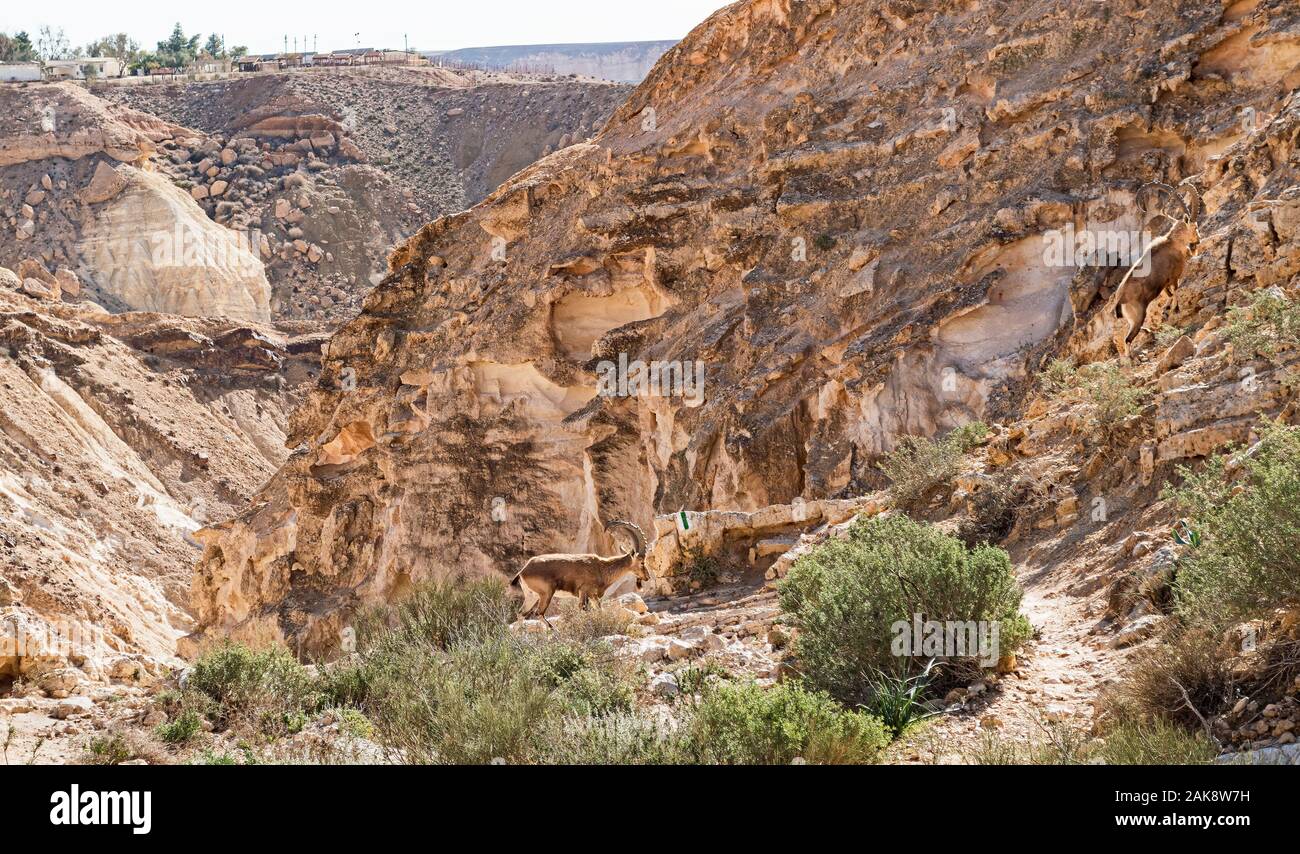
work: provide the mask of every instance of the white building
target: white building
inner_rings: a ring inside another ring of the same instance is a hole
[[[0,63],[0,82],[30,82],[42,80],[42,73],[40,64],[36,62],[27,62],[23,63]]]
[[[52,79],[73,79],[121,77],[125,68],[119,59],[111,57],[81,57],[67,60],[51,60],[45,63],[46,75]]]

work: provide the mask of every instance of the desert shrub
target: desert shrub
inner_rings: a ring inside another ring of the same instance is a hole
[[[214,701],[207,714],[218,727],[246,726],[271,737],[302,730],[308,716],[321,708],[325,699],[315,678],[287,649],[276,647],[256,650],[240,644],[224,644],[205,653],[194,664],[186,684],[186,692],[199,692]]]
[[[1040,723],[1041,735],[1025,743],[1013,741],[996,732],[984,732],[976,746],[964,754],[964,764],[983,765],[1077,765],[1089,762],[1093,747],[1085,733],[1065,723]]]
[[[686,577],[701,589],[706,589],[715,585],[719,580],[723,571],[721,561],[714,555],[705,555],[695,546],[684,547],[682,559]]]
[[[1282,349],[1300,344],[1300,304],[1279,288],[1270,288],[1253,292],[1247,305],[1230,308],[1224,333],[1233,346],[1233,357],[1240,361],[1258,357],[1273,358]]]
[[[1096,756],[1104,763],[1114,765],[1183,765],[1206,764],[1214,760],[1219,752],[1218,746],[1201,732],[1188,729],[1159,719],[1148,722],[1125,722],[1114,728],[1106,737]]]
[[[877,465],[891,480],[890,490],[899,506],[908,506],[924,499],[941,487],[950,487],[960,471],[963,456],[988,436],[988,427],[978,421],[952,431],[941,439],[934,440],[924,437],[908,436],[901,439],[895,449]]]
[[[1071,359],[1056,358],[1050,361],[1044,368],[1040,374],[1040,382],[1044,392],[1050,396],[1060,395],[1075,388],[1077,381],[1077,367]]]
[[[1027,621],[1018,612],[1021,595],[1005,551],[984,545],[971,549],[934,527],[897,515],[860,519],[850,527],[848,539],[830,539],[794,563],[780,588],[780,605],[799,632],[793,648],[805,679],[813,686],[849,703],[870,701],[869,675],[881,671],[895,673],[901,665],[913,672],[922,666],[918,658],[899,658],[893,652],[894,624],[920,614],[924,620],[986,621],[998,624],[1000,656],[1012,653],[1031,633]]]
[[[204,749],[194,761],[194,764],[200,765],[219,766],[231,766],[239,764],[236,758],[231,754],[227,752],[218,753],[210,749]]]
[[[380,639],[388,643],[413,642],[441,649],[448,649],[459,639],[494,632],[517,618],[518,603],[503,580],[495,576],[470,579],[449,579],[418,585],[399,604],[366,611],[357,621],[358,643],[363,647]]]
[[[103,736],[92,738],[87,747],[86,755],[83,759],[84,764],[103,765],[117,765],[127,761],[132,758],[133,752],[125,737],[120,733],[109,733]]]
[[[345,708],[337,711],[336,716],[338,720],[340,731],[351,738],[368,739],[372,737],[374,730],[373,725],[365,715],[357,709]]]
[[[202,719],[196,710],[186,708],[176,717],[156,727],[156,733],[159,739],[168,745],[181,745],[193,738],[202,729]]]
[[[598,718],[570,716],[550,721],[540,752],[540,761],[550,764],[583,765],[668,765],[685,764],[691,761],[683,734],[667,725],[633,713],[621,713]]]
[[[998,475],[988,479],[971,497],[969,514],[960,525],[956,536],[970,548],[983,543],[996,543],[1004,539],[1011,531],[1016,521],[1018,508],[1023,504],[1023,490],[1018,490],[1007,475]]]
[[[562,620],[555,622],[559,637],[580,643],[584,643],[613,635],[626,634],[632,621],[626,609],[609,606],[599,601],[585,611],[575,607],[565,612]]]
[[[1234,698],[1234,683],[1229,659],[1223,653],[1214,634],[1207,630],[1194,628],[1176,631],[1164,638],[1158,653],[1136,659],[1124,679],[1112,686],[1105,698],[1105,707],[1112,718],[1119,722],[1146,723],[1161,720],[1187,727],[1200,727],[1201,721],[1215,715]]]
[[[514,614],[505,585],[482,584],[472,596],[451,595],[440,590],[418,590],[419,607],[399,606],[378,617],[365,633],[357,660],[349,666],[358,672],[341,680],[346,685],[364,685],[362,708],[373,728],[373,738],[395,758],[411,763],[476,764],[499,760],[514,764],[550,761],[555,755],[548,745],[549,734],[564,730],[563,720],[579,720],[587,723],[568,727],[574,733],[600,717],[626,715],[632,711],[634,675],[606,643],[554,634],[530,635],[509,631],[508,621]]]
[[[1173,589],[1178,613],[1193,624],[1221,626],[1240,618],[1262,614],[1279,604],[1300,602],[1300,428],[1264,421],[1260,429],[1260,440],[1250,451],[1213,456],[1198,473],[1180,467],[1183,484],[1164,493],[1185,513],[1199,540],[1179,561]]]
[[[707,687],[718,682],[732,679],[732,675],[724,666],[713,660],[709,660],[696,664],[687,665],[674,671],[681,694],[688,697],[702,693]]]
[[[1161,350],[1166,350],[1180,339],[1188,333],[1186,329],[1166,324],[1158,328],[1154,334],[1155,345]]]
[[[767,689],[751,683],[726,683],[709,689],[693,712],[689,725],[688,742],[693,759],[699,762],[746,765],[787,764],[798,758],[812,764],[866,764],[874,762],[890,740],[880,720],[863,712],[846,710],[824,693],[809,691],[794,682],[784,682]]]
[[[1091,406],[1090,419],[1093,425],[1105,433],[1112,432],[1129,419],[1141,413],[1147,397],[1146,390],[1135,384],[1126,369],[1114,362],[1099,362],[1088,365],[1079,372],[1080,391]]]

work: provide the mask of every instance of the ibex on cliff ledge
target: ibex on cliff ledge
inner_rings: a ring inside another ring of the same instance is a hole
[[[537,596],[536,602],[520,616],[526,618],[537,616],[546,621],[545,614],[556,591],[563,591],[579,597],[579,607],[585,609],[592,598],[599,600],[614,582],[628,573],[633,573],[639,582],[648,578],[644,565],[646,550],[646,538],[639,527],[627,521],[615,520],[605,525],[605,530],[623,529],[629,533],[634,542],[633,548],[615,556],[603,556],[592,554],[548,554],[531,557],[511,581],[511,587],[519,590],[526,599],[529,592]]]
[[[1150,183],[1139,189],[1136,198],[1139,209],[1145,211],[1149,206],[1148,200],[1153,195],[1159,200],[1161,209],[1156,215],[1172,223],[1168,231],[1152,241],[1138,260],[1131,267],[1118,288],[1114,302],[1116,319],[1125,321],[1127,325],[1123,339],[1117,346],[1122,356],[1128,357],[1128,347],[1141,331],[1149,305],[1165,290],[1175,288],[1183,274],[1186,263],[1199,239],[1196,222],[1200,201],[1194,188],[1185,183],[1176,189],[1160,183]],[[1171,215],[1167,209],[1170,201],[1176,203],[1175,215]],[[1140,271],[1149,265],[1148,275],[1142,276]]]

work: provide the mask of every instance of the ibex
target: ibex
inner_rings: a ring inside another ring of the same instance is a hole
[[[511,586],[521,592],[526,599],[530,592],[538,598],[521,616],[525,619],[536,615],[546,622],[545,614],[555,593],[560,590],[579,597],[579,607],[585,609],[592,598],[599,600],[614,582],[629,573],[636,575],[638,583],[648,578],[644,565],[646,550],[646,538],[639,527],[627,521],[615,520],[605,526],[606,532],[621,528],[629,533],[633,541],[633,548],[614,556],[603,556],[592,554],[547,554],[531,557],[511,581]]]
[[[1180,215],[1177,219],[1162,209],[1157,211],[1157,215],[1173,223],[1169,230],[1152,241],[1126,274],[1118,287],[1115,299],[1115,318],[1127,321],[1128,327],[1120,347],[1121,356],[1128,356],[1128,346],[1140,332],[1149,306],[1164,290],[1174,288],[1182,276],[1186,262],[1192,253],[1191,247],[1199,242],[1195,213],[1196,201],[1195,192],[1189,185],[1179,185],[1192,193],[1192,206],[1176,190],[1163,183],[1146,184],[1139,190],[1136,199],[1140,209],[1145,212],[1147,205],[1143,203],[1143,195],[1153,190],[1161,200],[1161,208],[1165,207],[1170,199],[1177,203]],[[1149,263],[1149,269],[1146,276],[1134,275]]]

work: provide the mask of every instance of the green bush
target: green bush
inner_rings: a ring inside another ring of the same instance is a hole
[[[585,765],[669,765],[688,764],[691,760],[683,734],[667,725],[634,713],[625,712],[598,718],[571,716],[549,720],[539,753],[539,761],[548,764]]]
[[[156,732],[159,739],[170,745],[178,745],[186,743],[202,729],[202,720],[200,715],[192,709],[185,709],[175,718],[158,726]]]
[[[417,590],[418,606],[400,605],[377,617],[364,634],[360,654],[343,684],[364,686],[361,706],[373,727],[373,738],[392,755],[410,763],[477,764],[500,760],[513,764],[559,761],[548,738],[556,732],[569,731],[566,743],[574,743],[572,733],[600,729],[590,722],[602,717],[630,714],[634,698],[631,672],[605,643],[548,633],[542,636],[511,633],[507,626],[515,611],[505,585],[482,582],[469,594],[442,589],[437,584]]]
[[[1044,392],[1050,396],[1057,396],[1065,393],[1075,388],[1077,384],[1077,366],[1069,359],[1056,358],[1049,362],[1040,374],[1040,381]]]
[[[1283,348],[1293,347],[1300,343],[1300,304],[1277,287],[1253,292],[1247,305],[1230,308],[1228,313],[1225,333],[1232,345],[1234,358],[1241,361],[1257,357],[1273,358]]]
[[[129,744],[121,733],[110,733],[103,736],[92,738],[87,747],[87,753],[84,759],[85,764],[104,765],[118,765],[132,758],[133,752]]]
[[[225,644],[207,652],[194,663],[186,685],[186,692],[198,692],[214,701],[209,715],[217,726],[247,725],[266,735],[273,736],[299,731],[306,722],[306,716],[322,707],[325,697],[315,679],[287,649],[276,647],[257,650],[238,644]]]
[[[1182,486],[1166,490],[1165,497],[1173,500],[1185,515],[1192,530],[1198,535],[1199,545],[1190,548],[1179,562],[1174,584],[1176,606],[1180,615],[1193,624],[1220,627],[1239,619],[1265,614],[1275,606],[1300,601],[1300,428],[1264,421],[1258,444],[1249,451],[1215,456],[1197,473],[1181,467]]]
[[[362,648],[379,641],[398,644],[411,643],[438,649],[447,649],[463,638],[472,638],[499,630],[517,618],[518,604],[504,580],[495,576],[470,579],[452,579],[417,585],[399,605],[367,611],[358,621],[358,641]]]
[[[896,514],[855,521],[846,540],[830,539],[794,563],[780,588],[780,605],[799,632],[794,649],[802,673],[811,685],[849,703],[870,701],[869,677],[878,671],[919,670],[924,663],[915,658],[901,660],[893,654],[894,624],[920,614],[925,620],[988,621],[999,625],[999,655],[1011,654],[1031,633],[1027,622],[1018,612],[1021,596],[1005,551],[984,545],[971,549],[935,528]]]
[[[901,439],[896,448],[877,465],[891,480],[890,490],[899,506],[909,506],[928,497],[940,487],[950,487],[960,471],[963,456],[985,439],[988,434],[988,427],[978,421],[952,431],[937,441],[924,437],[908,436]]]
[[[862,712],[845,710],[825,693],[808,691],[795,682],[784,682],[767,689],[751,683],[723,683],[707,690],[692,716],[688,731],[689,749],[694,762],[749,765],[788,764],[798,758],[812,764],[870,764],[890,741],[882,721]]]

